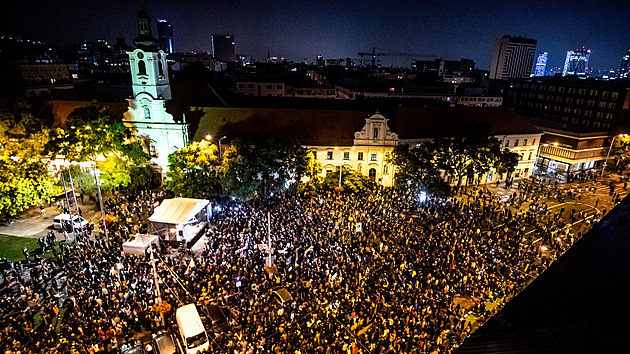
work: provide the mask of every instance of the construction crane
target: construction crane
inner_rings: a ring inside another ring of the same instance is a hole
[[[363,58],[363,56],[372,56],[372,66],[376,66],[376,56],[399,56],[404,57],[404,56],[408,57],[429,58],[437,58],[437,56],[432,54],[405,53],[399,53],[390,51],[381,48],[373,47],[371,52],[360,52],[357,54]],[[379,52],[376,52],[378,48]]]

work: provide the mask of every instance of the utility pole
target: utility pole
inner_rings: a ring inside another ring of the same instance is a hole
[[[93,172],[94,172],[95,183],[97,187],[100,206],[101,215],[102,219],[103,227],[106,239],[108,245],[109,247],[110,242],[108,234],[108,232],[106,224],[104,208],[100,186],[96,173],[96,158],[94,161],[94,168]]]
[[[268,267],[272,267],[272,263],[271,244],[271,236],[270,217],[270,212],[268,212],[268,240],[267,253],[268,251],[267,265]]]
[[[154,278],[155,288],[156,292],[157,304],[159,304],[162,302],[161,295],[159,287],[159,278],[156,269],[155,261],[154,256],[153,244],[151,243],[149,246],[150,250],[151,262],[152,266],[152,270]],[[164,315],[162,311],[158,311],[160,314],[161,325],[164,326],[165,322]]]
[[[64,191],[67,203],[68,208],[68,212],[70,216],[70,224],[72,227],[73,234],[75,234],[75,232],[74,223],[72,219],[72,215],[71,211],[70,204],[67,191],[65,180],[65,176],[62,169],[62,178]],[[76,234],[75,237],[76,239]]]
[[[80,212],[79,211],[78,203],[77,201],[75,188],[73,184],[73,182],[69,168],[68,170],[69,178],[71,186],[73,192],[73,196],[75,204],[76,209],[77,211],[77,215],[82,218],[82,216]],[[79,227],[82,234],[84,230],[83,229],[82,222],[83,221],[79,220]]]

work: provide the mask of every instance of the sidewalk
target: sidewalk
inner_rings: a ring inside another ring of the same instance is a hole
[[[23,237],[38,238],[45,236],[49,230],[52,230],[53,218],[62,212],[55,207],[50,205],[45,208],[46,216],[43,217],[38,204],[24,211],[16,216],[11,224],[0,223],[0,234]],[[78,203],[83,215],[86,220],[91,220],[94,225],[98,224],[101,218],[100,213],[96,208],[95,203],[90,201],[83,203],[79,199]],[[76,210],[73,206],[72,213],[76,216]]]

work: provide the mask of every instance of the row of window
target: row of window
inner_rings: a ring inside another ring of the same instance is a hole
[[[586,95],[588,91],[589,96],[598,96],[599,92],[598,90],[592,89],[588,90],[583,88],[578,89],[573,87],[566,88],[561,86],[557,88],[557,93],[564,93],[573,94]],[[530,89],[543,91],[556,92],[556,86],[550,86],[531,84],[524,83],[522,86],[523,89]],[[617,99],[619,93],[617,92],[602,91],[602,98],[606,99],[610,97],[613,100]],[[516,88],[521,87],[520,83],[515,83],[510,86]]]
[[[520,140],[521,139],[515,139],[514,141],[514,145],[511,145],[515,147],[519,146]],[[510,145],[510,140],[505,140],[504,145],[505,143],[504,147],[509,147]],[[523,144],[520,146],[527,146],[528,144],[528,139],[523,139]],[[536,139],[532,139],[531,145],[535,145],[536,143]]]
[[[272,89],[273,85],[271,84],[266,84],[266,88],[268,89]],[[245,84],[243,83],[239,83],[238,86],[240,88],[245,88]],[[283,87],[283,85],[276,85],[276,89],[282,89]],[[255,85],[253,84],[248,84],[248,88],[254,88]],[[262,85],[258,85],[258,87],[262,87]]]
[[[502,100],[502,98],[482,97],[461,97],[460,101],[469,101],[473,102],[477,101],[482,102],[501,102]]]
[[[555,106],[539,103],[530,102],[522,101],[518,101],[518,105],[521,106],[534,107],[537,109],[543,109],[548,110],[552,109],[557,112],[563,111],[565,113],[571,113],[579,115],[582,114],[582,109],[578,108],[567,107],[563,107],[558,105],[553,105]],[[605,117],[608,121],[613,119],[613,113],[596,112],[595,116],[600,119]],[[593,111],[588,109],[583,111],[585,116],[590,117],[593,115]],[[614,109],[615,105],[614,103],[610,103],[609,106],[610,109]],[[600,102],[600,107],[605,106],[605,102],[603,106]]]
[[[564,102],[570,104],[574,104],[574,97],[568,97],[556,96],[550,95],[538,94],[538,96],[534,93],[529,93],[521,92],[519,96],[517,92],[509,92],[508,95],[510,97],[517,97],[526,98],[528,97],[532,99],[536,98],[540,100],[544,100],[545,99],[550,102]],[[616,106],[616,103],[608,103],[604,101],[600,101],[598,104],[599,108],[604,108],[608,107],[609,110],[613,110]],[[595,100],[587,100],[586,103],[588,107],[595,107]],[[581,99],[576,99],[575,102],[578,105],[583,105],[585,100]]]
[[[370,161],[378,161],[378,155],[376,152],[372,152],[371,154],[370,152]],[[343,160],[350,160],[350,152],[348,151],[344,151],[343,154]],[[357,152],[357,160],[359,161],[363,161],[364,159],[364,153],[362,152]],[[333,151],[327,151],[326,160],[333,160]],[[384,156],[385,160],[390,158],[390,153],[385,151]],[[318,152],[314,151],[313,152],[315,159],[317,159],[317,153]]]

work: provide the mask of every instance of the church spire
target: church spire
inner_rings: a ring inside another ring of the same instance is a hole
[[[152,36],[151,25],[151,21],[150,17],[147,12],[144,8],[144,2],[142,2],[141,9],[138,14],[137,18],[138,24],[138,36],[134,40],[134,44],[136,47],[145,51],[157,51],[158,45],[158,41]]]

